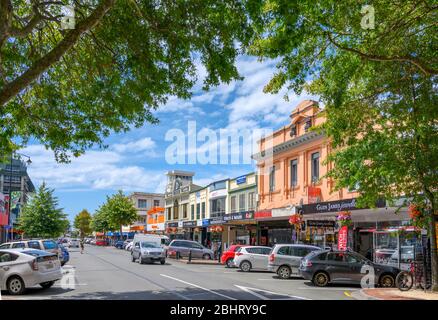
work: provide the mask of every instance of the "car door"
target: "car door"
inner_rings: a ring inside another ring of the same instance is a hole
[[[189,247],[188,251],[192,251],[192,258],[202,258],[203,252],[203,248],[200,244],[194,243],[188,243]]]
[[[362,259],[359,257],[348,253],[348,254],[345,255],[345,260],[349,267],[348,270],[349,274],[349,278],[350,278],[352,283],[355,283],[360,284],[362,277],[365,276],[365,273],[361,273],[362,267],[366,264],[366,260]]]
[[[326,270],[329,274],[330,278],[332,282],[350,283],[354,280],[351,279],[351,272],[348,263],[346,263],[345,258],[346,253],[334,252],[329,252],[327,255],[327,265]]]
[[[259,248],[253,248],[257,250],[256,251],[253,255],[254,262],[255,264],[254,268],[262,270],[266,270],[267,269],[268,261],[269,254],[271,250],[270,248],[265,248],[261,247]]]
[[[13,269],[14,261],[18,259],[18,255],[8,252],[0,252],[0,281],[2,281],[7,278],[10,273],[13,272],[12,267]]]
[[[252,248],[247,248],[247,251],[250,253],[249,258],[250,261],[253,269],[258,269],[263,268],[262,257],[263,257],[262,252],[262,248],[256,247]]]
[[[141,253],[140,243],[139,242],[135,242],[133,246],[133,257],[137,259],[138,258],[140,257]]]
[[[284,264],[289,265],[289,263],[291,252],[291,246],[280,246],[282,247],[278,248],[277,252],[275,255],[275,265],[277,266],[286,265]]]

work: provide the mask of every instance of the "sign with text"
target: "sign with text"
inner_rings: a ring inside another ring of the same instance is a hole
[[[320,227],[331,228],[335,228],[336,222],[331,220],[307,220],[306,223],[308,227]]]
[[[347,226],[343,226],[339,231],[338,236],[338,250],[342,251],[346,251],[348,242],[348,228]]]
[[[313,187],[309,186],[311,187],[308,187],[308,203],[311,204],[317,203],[321,201],[322,197],[321,188]]]
[[[246,176],[241,176],[236,178],[236,183],[237,185],[241,184],[246,183]]]
[[[304,205],[302,209],[304,214],[317,213],[335,212],[344,211],[358,210],[363,209],[368,209],[366,208],[358,208],[356,198],[351,198],[353,199],[348,199],[336,201],[324,202],[317,203]],[[376,207],[379,208],[385,207],[386,203],[385,200],[381,200],[376,203]]]

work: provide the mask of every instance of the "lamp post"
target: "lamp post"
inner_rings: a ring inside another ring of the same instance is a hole
[[[12,201],[12,177],[13,171],[12,169],[13,165],[13,161],[14,155],[18,155],[19,156],[28,158],[27,162],[26,160],[27,165],[30,165],[32,162],[29,156],[16,152],[12,152],[10,158],[10,167],[9,184],[8,197],[9,195],[8,206],[8,227],[10,228],[11,236],[11,240],[13,240],[13,229],[11,225],[11,217],[12,211],[11,213]],[[6,231],[6,241],[8,241],[8,237],[7,235],[8,233]]]

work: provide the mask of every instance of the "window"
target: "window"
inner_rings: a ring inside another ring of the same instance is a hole
[[[288,246],[282,246],[284,247],[280,247],[278,250],[277,254],[282,255],[291,255],[290,251],[290,247]]]
[[[10,248],[10,244],[2,244],[0,247],[0,249],[9,249]]]
[[[18,258],[18,255],[15,255],[11,253],[7,252],[4,252],[0,253],[0,263],[4,263],[14,261]]]
[[[344,254],[338,253],[329,253],[327,256],[327,260],[331,262],[343,262],[343,260]]]
[[[272,249],[270,248],[261,248],[261,254],[264,255],[269,255],[271,253]]]
[[[183,218],[187,218],[188,213],[187,210],[187,206],[188,206],[187,204],[183,204],[183,209],[182,207],[183,211]]]
[[[28,247],[34,249],[39,249],[39,250],[41,249],[40,245],[38,241],[29,241],[28,243]]]
[[[205,218],[206,208],[205,202],[202,202],[201,205],[201,219],[204,219]]]
[[[179,217],[179,205],[177,200],[175,200],[173,210],[174,219],[177,220]]]
[[[172,220],[171,213],[171,208],[167,208],[167,220]]]
[[[320,156],[319,152],[318,152],[311,154],[311,173],[312,183],[314,183],[318,181],[319,179],[319,160]]]
[[[245,211],[246,205],[246,194],[240,194],[239,197],[239,211]]]
[[[197,220],[200,219],[200,206],[199,202],[196,206],[196,218]]]
[[[209,189],[211,189],[208,191],[213,191],[223,189],[227,188],[226,187],[226,181],[218,181],[220,182],[216,182],[211,184]]]
[[[249,193],[248,194],[248,210],[255,210],[256,206],[256,201],[255,192],[251,192]]]
[[[310,253],[313,250],[308,248],[302,247],[296,247],[292,249],[294,249],[294,254],[292,255],[300,257],[304,257]]]
[[[233,213],[237,212],[236,203],[236,196],[234,195],[235,196],[231,196],[231,212]]]
[[[346,255],[345,258],[347,263],[361,263],[361,260],[352,255]]]
[[[51,241],[43,241],[43,245],[46,251],[47,250],[56,249],[58,247],[56,243],[57,242]]]
[[[269,177],[269,191],[272,192],[275,190],[275,166],[272,166],[270,170]]]
[[[138,208],[147,208],[147,200],[145,199],[138,199]]]
[[[25,248],[25,243],[21,242],[19,243],[14,243],[12,244],[12,248]]]
[[[224,213],[225,215],[225,204],[226,198],[220,198],[212,200],[211,199],[210,216],[213,217],[218,217],[223,215]]]
[[[190,219],[193,220],[194,220],[195,213],[194,204],[192,204],[191,207],[191,215]]]
[[[305,127],[304,128],[306,133],[312,125],[312,120],[313,119],[309,118],[307,119],[306,119],[305,123]]]
[[[160,205],[160,200],[154,200],[154,205],[155,207],[159,207]]]
[[[298,178],[298,160],[296,159],[290,161],[290,171],[291,187],[296,187],[298,183],[297,184]]]

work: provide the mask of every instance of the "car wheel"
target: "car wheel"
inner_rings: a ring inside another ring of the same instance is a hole
[[[144,262],[141,256],[139,256],[138,260],[139,264],[144,264]]]
[[[231,258],[227,260],[226,263],[226,267],[231,268],[233,267],[233,258],[232,260]]]
[[[240,269],[244,272],[249,272],[251,270],[252,266],[250,262],[248,261],[244,261],[239,265]]]
[[[277,271],[277,275],[282,279],[289,279],[291,275],[291,269],[287,266],[281,266]]]
[[[45,289],[48,289],[54,285],[55,281],[50,281],[48,282],[40,283],[40,286]]]
[[[134,262],[135,262],[135,258],[133,254],[131,254],[131,261]]]
[[[205,260],[210,260],[211,258],[210,254],[205,254],[201,257]]]
[[[324,272],[319,272],[315,274],[312,281],[314,285],[321,287],[324,287],[328,285],[329,279],[328,275]]]
[[[164,265],[165,264],[165,260],[163,259],[161,260],[160,261],[161,265]]]
[[[7,282],[7,289],[10,295],[18,295],[22,294],[25,290],[25,286],[23,281],[20,277],[14,276],[13,275]]]
[[[380,277],[379,284],[381,287],[386,288],[394,287],[395,281],[394,277],[393,276],[389,274],[385,274]]]

